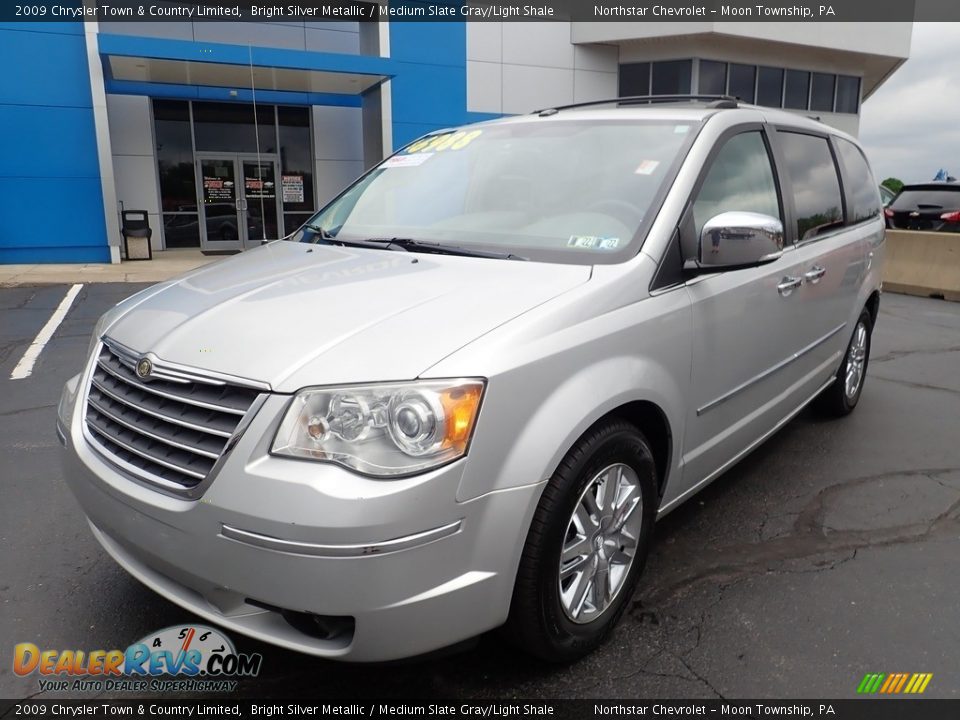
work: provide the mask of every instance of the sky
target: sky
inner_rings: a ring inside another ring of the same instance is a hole
[[[960,23],[915,23],[909,59],[862,106],[859,137],[869,157],[878,181],[891,176],[907,182],[931,181],[939,168],[944,168],[952,175],[960,177],[960,56]]]

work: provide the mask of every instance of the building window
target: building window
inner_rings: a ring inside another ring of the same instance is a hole
[[[858,77],[839,75],[837,81],[836,104],[836,112],[841,113],[857,113],[859,108],[860,84],[860,80]]]
[[[185,101],[153,100],[155,128],[156,152],[161,200],[162,222],[164,226],[164,238],[167,247],[199,247],[200,239],[196,200],[196,188],[190,120],[189,103]]]
[[[156,152],[162,201],[162,211],[167,212],[183,211],[189,209],[196,210],[195,176],[193,166],[193,152],[190,125],[189,104],[184,101],[155,100],[153,104],[155,122]]]
[[[656,95],[690,94],[691,88],[692,60],[657,61],[652,64],[652,71],[651,94]]]
[[[623,64],[619,68],[618,96],[622,97],[631,96],[645,96],[650,94],[650,63],[637,63]]]
[[[309,108],[279,106],[277,110],[281,171],[281,179],[284,234],[289,235],[302,225],[314,213],[314,166],[311,139],[310,112]]]
[[[854,114],[859,112],[860,90],[860,78],[853,76],[732,63],[713,60],[699,59],[696,92],[706,95],[730,94],[744,102],[768,107]],[[675,60],[624,64],[619,67],[619,96],[685,94],[691,92],[692,60]]]
[[[759,67],[758,71],[757,94],[757,104],[764,106],[778,108],[782,107],[783,103],[783,94],[784,70],[780,68],[764,67]]]
[[[276,134],[274,116],[274,105],[258,105],[255,122],[253,105],[237,103],[193,102],[193,111],[196,151],[211,151],[261,153],[276,153]]]
[[[206,223],[201,223],[198,208],[197,165],[195,152],[215,153],[211,160],[221,160],[238,176],[231,178],[234,188],[241,187],[248,202],[250,239],[258,238],[265,232],[269,238],[290,234],[315,212],[315,172],[312,147],[311,113],[308,107],[257,105],[255,116],[253,104],[153,100],[157,160],[165,247],[199,247],[204,240],[238,240],[237,236],[226,238],[211,229],[212,205],[206,204]],[[239,194],[221,207],[236,222]]]
[[[751,65],[731,64],[729,71],[729,94],[747,103],[754,103],[755,99],[756,67]]]
[[[699,86],[698,91],[702,94],[721,95],[726,93],[727,69],[727,63],[707,60],[700,60],[699,65]]]
[[[779,136],[794,197],[797,220],[796,237],[799,241],[807,240],[834,229],[843,222],[843,217],[840,184],[832,152],[825,138],[790,132],[779,132]]]
[[[836,78],[834,74],[813,73],[810,96],[810,110],[817,111],[832,112],[834,107],[834,97]]]
[[[810,73],[805,71],[791,70],[786,70],[785,77],[785,82],[784,107],[788,109],[804,110],[808,109],[810,78]]]

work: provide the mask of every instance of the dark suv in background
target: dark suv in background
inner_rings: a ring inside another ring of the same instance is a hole
[[[960,183],[952,182],[931,182],[921,184],[905,185],[885,210],[888,227],[896,229],[944,232],[960,232]]]

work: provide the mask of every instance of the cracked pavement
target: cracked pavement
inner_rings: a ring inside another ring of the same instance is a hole
[[[647,569],[620,625],[600,651],[569,667],[549,666],[522,656],[491,634],[474,649],[441,658],[378,666],[340,665],[302,656],[234,635],[239,650],[264,654],[261,677],[241,682],[238,693],[245,696],[553,698],[790,698],[851,697],[866,672],[932,672],[926,697],[960,697],[960,304],[888,294],[883,297],[864,394],[854,415],[829,422],[807,410],[723,477],[658,523]],[[17,678],[10,669],[13,644],[29,640],[45,648],[105,649],[124,646],[150,632],[194,617],[152,593],[117,567],[98,547],[62,479],[54,430],[56,404],[62,383],[79,368],[98,314],[142,285],[86,285],[28,380],[9,381],[10,371],[66,291],[66,286],[0,288],[0,446],[3,488],[0,527],[0,697],[37,695],[36,677]]]

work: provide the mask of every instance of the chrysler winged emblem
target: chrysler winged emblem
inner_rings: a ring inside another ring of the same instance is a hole
[[[148,358],[144,357],[139,360],[136,365],[136,373],[139,378],[144,379],[148,378],[151,374],[153,369],[152,363]]]

